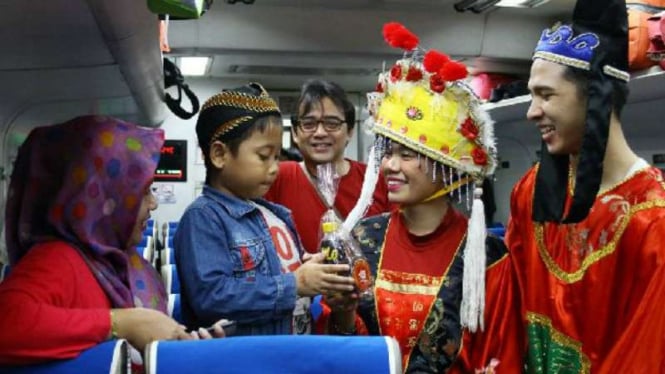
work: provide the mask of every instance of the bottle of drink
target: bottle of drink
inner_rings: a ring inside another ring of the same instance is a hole
[[[344,238],[343,242],[351,270],[350,275],[354,278],[356,289],[359,293],[361,297],[371,296],[371,288],[373,285],[373,279],[369,263],[363,254],[358,244],[354,238],[350,237]]]
[[[358,244],[355,239],[348,235],[343,235],[339,228],[339,223],[335,221],[327,221],[322,223],[322,227],[323,235],[321,240],[319,249],[325,256],[324,262],[332,264],[349,264],[350,271],[339,275],[351,276],[354,278],[356,290],[363,297],[370,296],[373,283],[373,279],[369,263],[363,254]]]
[[[348,256],[342,239],[339,235],[338,230],[339,226],[337,222],[323,222],[322,225],[323,236],[320,243],[319,251],[325,255],[324,262],[330,264],[344,264],[348,263]]]

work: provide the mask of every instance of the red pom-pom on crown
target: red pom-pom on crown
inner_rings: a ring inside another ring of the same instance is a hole
[[[419,38],[400,23],[396,22],[391,22],[384,25],[383,30],[383,36],[385,40],[390,46],[410,51],[416,48],[419,42]]]
[[[445,81],[454,81],[466,78],[468,75],[467,67],[463,64],[455,61],[450,61],[445,63],[438,73]]]
[[[435,50],[430,50],[425,54],[423,62],[423,66],[426,71],[430,73],[436,73],[442,68],[444,64],[450,61],[450,59],[447,55],[442,53]]]

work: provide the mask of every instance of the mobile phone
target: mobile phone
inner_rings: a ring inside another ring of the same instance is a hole
[[[231,336],[235,333],[236,329],[236,321],[230,320],[222,320],[220,324],[223,329],[225,333],[225,336]],[[214,328],[215,327],[211,326],[205,329],[208,331],[211,335],[214,333]]]

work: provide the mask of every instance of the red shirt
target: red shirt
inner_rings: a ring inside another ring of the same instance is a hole
[[[314,187],[298,163],[291,161],[281,162],[278,176],[265,197],[268,200],[285,206],[291,210],[297,231],[301,238],[304,248],[311,253],[318,252],[320,224],[321,217],[325,213],[326,208]],[[349,159],[350,168],[347,174],[340,179],[334,207],[344,220],[356,203],[360,194],[365,173],[366,165]],[[387,188],[384,181],[381,177],[376,186],[372,204],[365,216],[370,216],[389,211],[390,207],[387,197]]]
[[[65,242],[54,241],[37,244],[18,262],[4,282],[0,283],[0,364],[7,365],[32,364],[55,359],[75,358],[83,351],[105,340],[110,333],[110,302],[82,257],[77,251]]]

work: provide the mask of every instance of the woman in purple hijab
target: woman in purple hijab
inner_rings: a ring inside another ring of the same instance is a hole
[[[200,336],[186,333],[184,327],[166,315],[165,290],[156,270],[137,253],[135,247],[140,241],[151,212],[158,206],[149,189],[164,138],[162,130],[144,128],[112,118],[96,116],[82,116],[61,124],[34,129],[20,149],[11,179],[6,212],[6,241],[12,272],[0,286],[0,364],[17,365],[76,357],[84,350],[110,338],[124,338],[141,351],[149,341],[161,339],[190,339]],[[222,329],[217,327],[217,335],[223,335]]]

